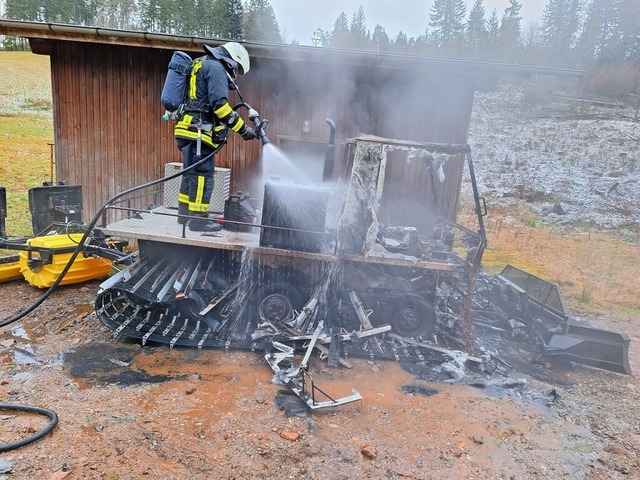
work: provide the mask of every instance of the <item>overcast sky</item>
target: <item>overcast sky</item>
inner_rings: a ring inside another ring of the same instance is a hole
[[[350,20],[361,4],[364,9],[368,28],[372,31],[376,24],[382,24],[390,38],[395,39],[401,30],[409,37],[416,37],[423,34],[428,24],[430,9],[434,0],[270,0],[278,22],[287,41],[297,40],[304,45],[310,45],[313,32],[318,28],[331,31],[339,13],[344,12]],[[523,5],[521,12],[523,28],[529,23],[540,19],[547,0],[520,0]],[[500,19],[509,0],[484,0],[487,18],[495,7]],[[473,0],[466,0],[467,14],[473,4]]]

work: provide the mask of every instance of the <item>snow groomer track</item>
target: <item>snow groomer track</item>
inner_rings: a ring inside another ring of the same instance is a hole
[[[369,136],[349,141],[350,173],[344,186],[310,186],[266,182],[259,226],[227,223],[222,231],[214,233],[191,232],[177,223],[174,210],[162,209],[139,213],[105,227],[104,232],[112,237],[137,240],[140,259],[102,284],[95,304],[98,318],[118,335],[174,346],[232,348],[263,350],[282,340],[300,348],[316,333],[318,345],[330,344],[335,358],[359,355],[381,358],[421,360],[431,352],[424,342],[433,340],[443,324],[451,338],[461,338],[463,334],[459,319],[464,303],[460,297],[472,267],[469,255],[482,255],[483,235],[436,216],[418,226],[398,225],[387,228],[378,225],[376,212],[386,200],[383,196],[385,167],[399,156],[403,163],[408,155],[434,174],[449,159],[470,160],[467,145],[409,144]]]

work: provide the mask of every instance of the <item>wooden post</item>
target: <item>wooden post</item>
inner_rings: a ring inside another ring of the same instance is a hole
[[[50,179],[51,185],[54,185],[54,163],[55,165],[54,156],[54,143],[47,143],[50,147]]]

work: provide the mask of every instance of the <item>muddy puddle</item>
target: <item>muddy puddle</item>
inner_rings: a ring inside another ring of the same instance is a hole
[[[170,349],[163,346],[152,346],[142,347],[134,342],[102,343],[96,342],[77,346],[57,358],[44,361],[39,357],[37,336],[33,324],[26,327],[19,325],[2,335],[1,342],[12,342],[12,360],[16,368],[13,373],[14,380],[27,380],[33,376],[30,367],[49,367],[62,368],[73,378],[80,388],[109,384],[123,387],[141,384],[156,384],[174,380],[184,380],[193,375],[211,378],[224,377],[225,373],[222,363],[227,364],[229,359],[220,360],[220,356],[232,356],[242,363],[258,364],[265,383],[271,383],[272,373],[261,355],[244,352],[223,352],[218,350]],[[507,360],[510,367],[507,372],[483,375],[476,369],[461,369],[459,378],[449,379],[449,373],[443,372],[440,365],[403,364],[399,367],[409,373],[412,380],[401,387],[400,392],[407,396],[431,397],[439,395],[442,384],[457,384],[475,387],[482,391],[484,395],[495,398],[520,398],[536,400],[545,405],[555,402],[554,387],[568,385],[570,366],[560,365],[552,369],[534,363],[532,355],[519,349],[517,345],[506,348],[502,345],[501,357]],[[319,363],[317,368],[321,372],[318,377],[335,396],[349,396],[368,372],[356,372],[357,380],[350,384],[348,379],[353,373],[332,369],[326,369],[324,363]],[[281,396],[275,402],[289,415],[297,415],[297,405]],[[549,388],[535,392],[529,385],[530,378],[544,382]]]
[[[193,375],[214,378],[224,374],[219,356],[235,355],[245,359],[251,357],[250,363],[260,364],[265,377],[265,382],[271,382],[271,371],[260,355],[244,352],[200,351],[193,349],[171,349],[161,346],[142,347],[135,343],[92,343],[81,345],[52,360],[44,361],[38,357],[38,346],[31,331],[21,326],[13,327],[9,336],[3,334],[4,342],[12,341],[12,361],[18,367],[14,372],[14,379],[28,379],[31,375],[28,366],[62,367],[76,382],[80,388],[109,384],[125,387],[140,384],[156,384],[174,380],[184,380]],[[433,397],[439,393],[441,384],[459,384],[478,388],[487,396],[495,398],[525,398],[536,399],[547,406],[554,401],[553,385],[567,385],[567,372],[570,367],[546,368],[523,359],[526,355],[516,349],[505,354],[512,367],[508,374],[478,375],[481,372],[461,370],[461,378],[451,380],[438,365],[401,364],[401,368],[408,372],[413,381],[401,386],[400,391],[406,395],[426,397]],[[328,369],[321,362],[317,367],[323,372],[319,378],[334,385],[338,385],[336,395],[350,395],[357,385],[342,384],[340,370]],[[284,397],[278,397],[277,404],[288,414],[297,415],[297,406]],[[549,385],[548,391],[532,391],[528,384],[528,379],[540,380]],[[358,372],[357,376],[361,380],[364,372]]]
[[[140,383],[160,383],[173,377],[167,375],[150,373],[143,369],[138,369],[132,366],[137,356],[143,354],[140,348],[133,346],[125,346],[105,344],[89,344],[80,347],[76,350],[68,353],[64,356],[64,365],[70,375],[76,379],[81,387],[87,387],[97,383],[108,384],[116,384],[122,386],[127,386]]]
[[[176,379],[181,380],[186,378],[197,370],[196,366],[207,362],[207,357],[199,352],[172,350],[162,347],[147,347],[143,348],[135,344],[92,343],[80,346],[64,355],[64,369],[74,378],[82,389],[97,384],[114,384],[120,386],[126,386],[149,383],[160,383]]]

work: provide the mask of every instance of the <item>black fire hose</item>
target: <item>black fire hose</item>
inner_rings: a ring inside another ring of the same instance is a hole
[[[83,250],[84,244],[100,218],[108,207],[117,200],[129,194],[142,189],[151,187],[156,185],[178,177],[198,167],[206,162],[221,149],[224,143],[221,143],[213,152],[189,167],[174,174],[131,188],[112,197],[100,208],[88,226],[85,232],[61,273],[49,289],[33,304],[13,317],[4,320],[0,322],[0,328],[7,326],[23,318],[32,312],[42,304],[58,287],[62,280],[69,271],[81,251]]]
[[[15,442],[9,443],[0,443],[0,453],[10,451],[21,447],[36,441],[48,434],[58,425],[58,415],[53,411],[45,408],[26,405],[0,403],[0,411],[20,411],[39,414],[47,416],[50,420],[50,423],[44,428],[35,434],[31,436]]]

